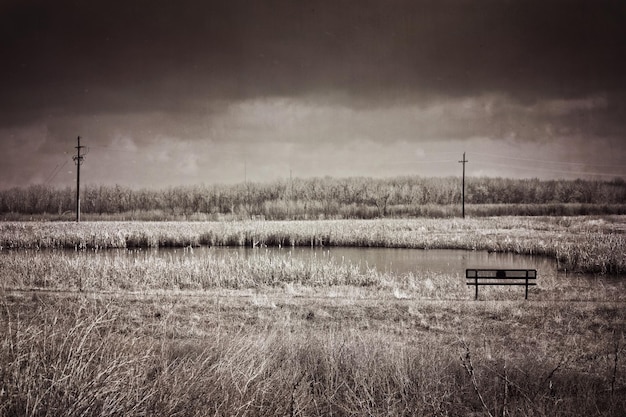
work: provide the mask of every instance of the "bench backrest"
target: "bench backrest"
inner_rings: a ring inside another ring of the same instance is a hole
[[[536,279],[537,275],[536,269],[466,269],[466,278],[474,280],[477,279],[493,279],[497,280],[502,279],[520,279],[524,280],[529,279]]]

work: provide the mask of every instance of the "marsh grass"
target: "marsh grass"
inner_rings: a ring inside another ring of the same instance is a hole
[[[404,248],[481,250],[545,256],[558,260],[561,270],[608,274],[623,274],[626,268],[625,216],[606,216],[602,217],[506,217],[471,219],[368,220],[266,222],[262,221],[227,222],[174,222],[38,223],[0,222],[0,249],[54,249],[97,250],[117,248],[140,248],[214,246],[279,246],[306,246],[387,247]]]
[[[427,270],[401,274],[379,271],[373,268],[363,268],[344,260],[340,261],[325,257],[302,258],[277,256],[271,252],[260,250],[250,257],[243,257],[237,253],[175,256],[162,256],[148,252],[140,256],[132,256],[127,253],[47,251],[11,251],[0,254],[0,287],[6,290],[21,290],[38,289],[50,291],[111,292],[136,292],[151,293],[168,291],[203,294],[208,291],[235,291],[253,293],[269,293],[311,297],[350,294],[362,298],[427,300],[466,300],[473,296],[473,288],[467,286],[463,272],[448,274]],[[529,293],[533,300],[617,301],[626,300],[625,282],[617,278],[557,274],[546,270]],[[523,287],[480,287],[480,299],[516,300],[523,296]]]
[[[101,256],[91,253],[68,253],[61,251],[35,251],[28,253],[13,251],[0,256],[2,284],[6,288],[43,288],[55,290],[106,291],[194,290],[281,287],[292,284],[309,287],[349,286],[362,287],[387,285],[375,270],[361,271],[358,266],[347,263],[334,263],[319,259],[308,262],[304,260],[291,258],[282,259],[263,253],[248,260],[236,254],[228,256],[184,257],[174,257],[166,258],[153,255],[137,258],[126,256]]]

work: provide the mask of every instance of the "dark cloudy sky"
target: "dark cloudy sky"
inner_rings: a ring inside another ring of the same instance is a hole
[[[82,183],[158,187],[174,185],[267,181],[281,178],[323,176],[460,175],[462,152],[467,151],[467,175],[482,176],[609,179],[626,176],[626,3],[622,0],[307,0],[171,0],[54,0],[0,0],[0,188],[33,184],[73,185],[76,171],[71,158],[78,135],[89,151],[81,170]]]

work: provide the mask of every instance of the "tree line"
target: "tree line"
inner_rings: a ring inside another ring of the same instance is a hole
[[[213,185],[180,186],[161,189],[135,189],[124,186],[87,185],[81,188],[81,213],[97,216],[115,215],[125,213],[153,213],[156,218],[188,217],[195,214],[206,214],[210,219],[259,217],[270,219],[364,218],[421,216],[438,217],[458,215],[456,206],[460,205],[462,192],[460,179],[455,177],[431,178],[411,176],[380,179],[359,177],[349,178],[335,178],[331,177],[285,180],[263,183],[248,182],[230,185],[217,184]],[[518,206],[523,212],[517,214],[558,214],[558,207],[577,205],[585,208],[604,206],[598,214],[613,213],[622,214],[626,201],[626,183],[620,178],[609,181],[589,180],[553,180],[470,177],[466,179],[465,201],[478,216],[496,213],[515,214],[515,210],[502,210],[502,206]],[[9,214],[66,216],[75,211],[75,187],[57,188],[41,185],[0,190],[0,213]],[[555,207],[556,212],[546,211],[546,207]]]

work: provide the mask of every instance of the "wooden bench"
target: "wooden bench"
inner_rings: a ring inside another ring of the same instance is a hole
[[[525,286],[525,299],[528,299],[528,287],[536,285],[537,271],[534,269],[466,269],[467,286],[475,286],[475,299],[478,299],[478,290],[479,286],[493,285],[514,286]]]

